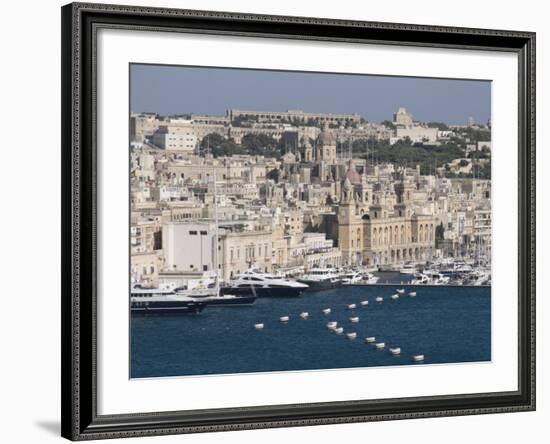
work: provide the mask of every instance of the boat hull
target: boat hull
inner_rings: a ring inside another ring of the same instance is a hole
[[[318,291],[332,289],[342,286],[342,281],[333,281],[329,280],[317,281],[301,280],[297,281],[308,285],[307,291]]]
[[[214,306],[235,306],[250,305],[254,304],[257,298],[253,295],[240,295],[233,299],[217,298],[213,298],[205,302],[211,307]],[[233,292],[229,294],[236,295]]]
[[[183,303],[178,301],[167,301],[165,302],[158,302],[150,303],[138,302],[140,303],[132,302],[131,305],[131,315],[187,315],[198,314],[206,307],[207,303],[201,302],[187,302]]]
[[[307,288],[297,287],[254,287],[254,289],[251,287],[224,287],[220,289],[220,294],[224,295],[229,294],[237,296],[247,296],[255,299],[253,295],[256,294],[256,297],[300,297]]]

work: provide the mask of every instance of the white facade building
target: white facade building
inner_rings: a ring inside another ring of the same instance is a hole
[[[165,256],[165,266],[167,270],[177,270],[187,272],[195,271],[199,272],[212,270],[215,259],[214,253],[215,247],[214,237],[215,233],[215,224],[209,222],[199,223],[168,223],[163,225],[162,230],[162,243]]]

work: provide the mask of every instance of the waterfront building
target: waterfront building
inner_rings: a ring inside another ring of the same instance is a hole
[[[342,253],[342,263],[349,265],[359,265],[374,266],[399,263],[406,260],[423,261],[433,258],[435,247],[435,233],[436,219],[431,214],[422,214],[421,209],[415,210],[412,202],[415,189],[413,184],[400,182],[395,184],[393,191],[371,191],[369,187],[363,187],[357,178],[355,186],[351,179],[357,176],[350,171],[344,182],[340,204],[338,210],[338,244]]]
[[[143,252],[135,253],[133,252],[131,256],[130,279],[131,284],[138,284],[144,287],[156,288],[159,284],[159,269],[162,264],[162,256],[156,252]]]

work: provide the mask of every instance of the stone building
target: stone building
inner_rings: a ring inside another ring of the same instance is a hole
[[[338,210],[338,244],[342,254],[342,263],[349,265],[359,265],[374,266],[399,263],[403,261],[424,261],[431,258],[435,249],[435,233],[436,221],[434,216],[422,214],[414,209],[411,200],[415,187],[412,183],[396,183],[393,191],[374,191],[362,180],[355,179],[355,183],[351,183],[356,176],[351,169],[347,174],[342,189],[342,195]]]

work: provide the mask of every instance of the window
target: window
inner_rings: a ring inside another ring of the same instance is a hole
[[[189,230],[189,235],[197,235],[197,231],[195,230],[191,230],[190,232]]]
[[[203,265],[203,271],[208,271],[208,265]]]
[[[201,230],[200,233],[200,235],[207,235],[207,231]]]

